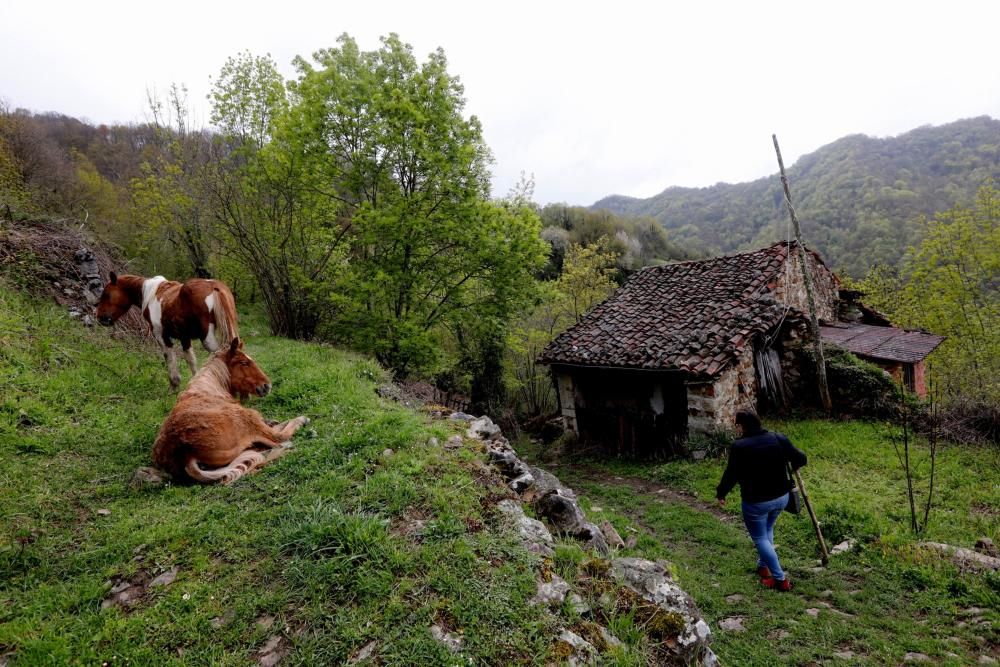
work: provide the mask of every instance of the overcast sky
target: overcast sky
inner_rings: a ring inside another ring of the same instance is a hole
[[[57,111],[96,122],[143,121],[146,88],[163,90],[172,82],[187,84],[195,111],[207,123],[209,77],[216,74],[227,57],[243,50],[270,54],[290,77],[292,58],[332,45],[343,31],[353,35],[364,49],[378,48],[378,36],[397,31],[421,58],[440,45],[448,55],[449,70],[464,82],[468,112],[479,116],[494,157],[494,194],[503,195],[524,171],[536,177],[536,201],[588,205],[610,193],[649,197],[672,185],[698,186],[750,180],[777,172],[770,135],[777,132],[787,164],[846,134],[895,135],[916,127],[981,115],[1000,117],[999,2],[689,2],[447,2],[223,2],[178,0],[166,3],[80,1],[2,0],[0,7],[0,97],[13,107]]]

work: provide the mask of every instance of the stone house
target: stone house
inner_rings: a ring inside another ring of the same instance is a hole
[[[757,250],[724,257],[645,268],[632,275],[622,287],[546,346],[538,360],[551,371],[565,425],[585,439],[596,442],[618,454],[645,456],[666,453],[682,446],[689,433],[730,429],[735,412],[743,407],[759,410],[788,402],[801,393],[802,345],[808,337],[806,293],[797,244],[783,242]],[[857,294],[843,289],[817,253],[807,249],[806,256],[824,339],[866,357],[911,382],[911,389],[922,390],[923,360],[943,338],[892,328],[885,318],[857,301]]]

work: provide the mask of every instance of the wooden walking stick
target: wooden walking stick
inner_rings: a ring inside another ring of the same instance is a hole
[[[823,566],[827,566],[829,559],[829,555],[820,526],[810,502],[801,476],[797,470],[793,470],[794,475],[808,513],[814,527],[821,551],[821,562]]]

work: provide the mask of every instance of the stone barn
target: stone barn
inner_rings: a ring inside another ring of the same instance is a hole
[[[782,242],[766,248],[730,256],[645,268],[632,275],[622,287],[546,346],[538,360],[550,367],[566,428],[618,455],[653,456],[679,451],[689,433],[731,429],[735,412],[743,407],[761,410],[790,402],[800,393],[803,342],[807,339],[808,307],[797,243]],[[922,390],[923,360],[943,338],[896,329],[882,316],[857,301],[857,293],[844,290],[816,252],[805,251],[824,339],[857,353],[895,373],[918,392]]]

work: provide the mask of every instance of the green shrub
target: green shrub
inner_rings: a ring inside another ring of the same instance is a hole
[[[824,508],[822,516],[822,529],[826,541],[832,545],[851,538],[864,542],[870,542],[878,538],[879,530],[873,517],[868,513],[849,507],[837,504],[831,504]]]
[[[877,365],[864,361],[848,351],[832,346],[827,346],[824,351],[828,384],[835,411],[839,414],[880,419],[895,418],[899,413],[903,393],[900,387],[890,375]],[[804,387],[816,388],[814,356],[811,349],[805,349]],[[813,400],[818,404],[814,395]]]

